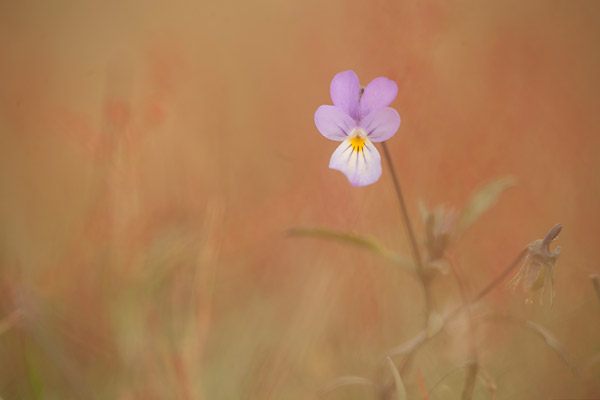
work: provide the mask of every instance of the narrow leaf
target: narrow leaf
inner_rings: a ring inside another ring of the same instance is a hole
[[[325,228],[292,228],[285,233],[289,236],[306,237],[312,237],[330,239],[334,240],[368,250],[393,262],[406,269],[413,271],[415,270],[413,263],[407,258],[399,254],[388,249],[377,241],[376,239],[351,232],[336,231]]]
[[[504,177],[487,184],[478,189],[471,197],[462,212],[459,219],[457,227],[457,233],[462,233],[468,229],[478,218],[496,203],[500,194],[510,187],[514,186],[516,182],[514,178],[510,177]]]

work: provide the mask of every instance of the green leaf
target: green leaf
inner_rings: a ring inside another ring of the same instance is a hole
[[[393,262],[404,268],[414,272],[415,271],[414,264],[407,258],[399,254],[388,249],[377,241],[376,239],[351,232],[336,231],[325,228],[292,228],[285,233],[289,236],[304,237],[312,237],[330,239],[334,240],[368,250]]]
[[[405,388],[402,380],[398,370],[394,363],[393,362],[390,357],[387,357],[387,361],[390,369],[394,377],[395,384],[396,386],[397,396],[398,400],[406,400],[407,396]]]
[[[514,178],[507,176],[489,183],[476,190],[469,200],[462,212],[459,219],[456,232],[460,234],[467,230],[478,218],[496,203],[500,194],[510,187],[515,186],[516,182]]]

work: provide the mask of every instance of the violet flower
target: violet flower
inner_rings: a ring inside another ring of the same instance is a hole
[[[343,172],[353,186],[365,186],[375,182],[380,178],[382,171],[380,154],[372,143],[384,141],[392,137],[398,129],[400,124],[400,117],[394,109],[387,107],[397,96],[398,88],[395,82],[384,77],[374,78],[362,92],[357,75],[352,71],[344,71],[336,75],[331,82],[330,93],[334,106],[328,105],[321,105],[315,113],[315,124],[322,135],[329,139],[342,142],[331,156],[329,168]]]

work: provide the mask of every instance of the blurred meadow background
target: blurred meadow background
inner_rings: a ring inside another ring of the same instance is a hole
[[[319,135],[312,118],[319,104],[331,104],[328,85],[335,74],[352,68],[364,84],[381,75],[398,82],[399,95],[392,105],[402,117],[402,126],[388,144],[419,241],[425,237],[418,204],[461,210],[478,186],[508,175],[517,181],[448,251],[474,294],[505,269],[527,243],[542,238],[557,222],[562,224],[554,306],[525,303],[525,295],[505,289],[507,278],[473,308],[478,328],[471,336],[465,315],[458,316],[417,353],[402,377],[410,399],[460,398],[473,342],[477,348],[479,372],[474,399],[600,399],[600,298],[589,276],[600,273],[600,3],[596,1],[411,2],[391,0],[164,2],[128,1],[31,1],[4,1],[0,6],[0,389],[1,399],[384,399],[370,383],[386,386],[393,376],[381,356],[421,332],[425,314],[422,288],[414,277],[383,258],[347,244],[316,238],[286,237],[289,228],[318,226],[368,235],[409,258],[410,249],[387,165],[377,184],[353,189],[341,173],[326,168],[336,144]],[[432,283],[434,309],[441,315],[463,304],[453,276],[441,275]],[[329,391],[322,389],[341,376],[363,377]],[[533,321],[552,335],[546,337],[517,321]],[[490,311],[503,318],[483,318]]]

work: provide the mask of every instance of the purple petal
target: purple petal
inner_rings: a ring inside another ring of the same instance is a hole
[[[355,121],[341,109],[337,107],[328,105],[321,105],[315,113],[315,124],[322,135],[329,139],[337,141],[341,141],[345,140],[347,136],[357,125],[356,121]]]
[[[359,118],[362,119],[371,113],[379,109],[386,107],[391,104],[396,97],[398,92],[397,84],[393,81],[384,77],[378,77],[370,82],[365,89],[363,94],[360,99],[359,110]]]
[[[333,79],[330,86],[330,94],[334,105],[346,112],[349,116],[358,121],[358,114],[359,100],[360,86],[358,77],[353,71],[349,70],[337,74]]]
[[[361,151],[354,151],[350,143],[350,139],[347,139],[341,143],[332,155],[330,161],[329,168],[338,170],[344,173],[352,186],[365,186],[376,182],[380,177],[382,172],[380,156],[374,145],[368,139]]]
[[[367,135],[368,139],[374,142],[380,142],[391,138],[399,128],[401,120],[396,110],[389,108],[382,108],[371,113],[365,118],[360,121],[359,126],[365,133]]]

